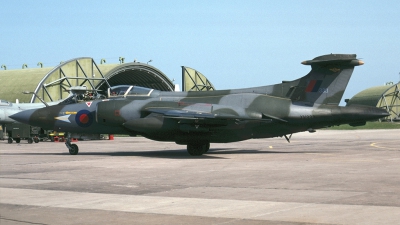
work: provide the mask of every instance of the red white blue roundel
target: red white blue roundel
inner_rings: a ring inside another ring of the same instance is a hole
[[[89,110],[80,110],[75,116],[75,122],[81,127],[88,127],[92,124],[93,120],[93,117]]]

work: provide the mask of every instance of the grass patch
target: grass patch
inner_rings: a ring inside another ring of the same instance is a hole
[[[333,130],[351,130],[370,129],[400,129],[400,123],[392,122],[367,122],[366,125],[353,127],[349,125],[343,125],[326,128],[326,129]]]

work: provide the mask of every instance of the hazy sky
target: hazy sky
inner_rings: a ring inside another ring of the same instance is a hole
[[[31,68],[36,68],[39,61],[46,67],[53,67],[68,59],[86,56],[94,58],[98,64],[103,57],[109,63],[119,63],[118,59],[121,55],[129,62],[135,59],[140,62],[146,62],[151,59],[151,64],[166,74],[170,78],[181,84],[181,66],[187,66],[195,69],[207,76],[217,89],[229,89],[279,83],[283,80],[292,80],[307,74],[311,67],[299,64],[304,60],[308,60],[321,55],[333,53],[354,53],[366,63],[362,66],[356,67],[345,94],[344,98],[350,98],[360,91],[373,86],[382,85],[389,81],[398,82],[400,69],[400,1],[319,1],[277,1],[204,1],[154,1],[150,0],[142,1],[121,0],[117,1],[57,1],[51,0],[25,1],[18,0],[4,2],[1,7],[0,20],[0,65],[6,65],[8,69],[20,69],[25,62]]]

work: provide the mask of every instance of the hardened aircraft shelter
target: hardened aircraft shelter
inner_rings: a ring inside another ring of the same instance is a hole
[[[354,96],[348,101],[348,105],[362,105],[373,106],[386,109],[390,114],[386,119],[391,121],[396,120],[400,120],[400,82],[396,84],[390,82],[385,85],[373,87],[366,89],[358,93]]]
[[[0,92],[0,98],[13,102],[17,99],[21,102],[39,102],[38,97],[42,98],[45,102],[51,102],[66,98],[71,87],[80,86],[85,86],[87,91],[97,93],[100,95],[106,95],[108,88],[113,86],[122,85],[135,85],[165,91],[175,91],[175,85],[165,74],[156,68],[148,64],[135,62],[116,64],[96,64],[92,58],[86,57],[82,57],[69,60],[61,63],[54,68],[37,68],[31,69],[25,68],[17,70],[0,70],[0,81],[2,85]],[[189,91],[210,91],[215,89],[205,76],[195,70],[188,67],[182,67],[182,84],[183,88],[190,86]],[[30,95],[23,94],[24,91]]]
[[[122,85],[135,85],[152,88],[165,91],[174,91],[174,84],[164,73],[150,65],[142,63],[135,62],[119,64],[103,64],[97,65],[92,58],[86,57],[81,58],[72,59],[62,63],[53,69],[47,68],[24,69],[14,70],[4,70],[0,71],[0,98],[11,101],[17,99],[21,102],[39,102],[36,96],[38,96],[47,102],[57,101],[68,96],[70,88],[76,86],[86,86],[88,91],[96,91],[100,94],[106,94],[107,89],[111,86]],[[24,90],[32,93],[30,95],[22,94]]]

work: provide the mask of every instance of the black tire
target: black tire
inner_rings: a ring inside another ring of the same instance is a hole
[[[75,144],[71,144],[69,149],[69,153],[72,155],[77,155],[79,151],[79,149],[77,145]]]
[[[17,138],[15,139],[16,143],[20,143],[21,139],[19,138]]]
[[[11,144],[13,143],[13,138],[9,137],[8,139],[8,143]]]
[[[210,143],[206,143],[205,148],[205,152],[203,153],[207,153],[210,148]]]
[[[34,138],[34,142],[37,143],[39,143],[39,139],[38,138]]]
[[[187,150],[190,155],[195,156],[200,156],[207,151],[206,147],[208,146],[205,144],[188,144],[187,146]]]

